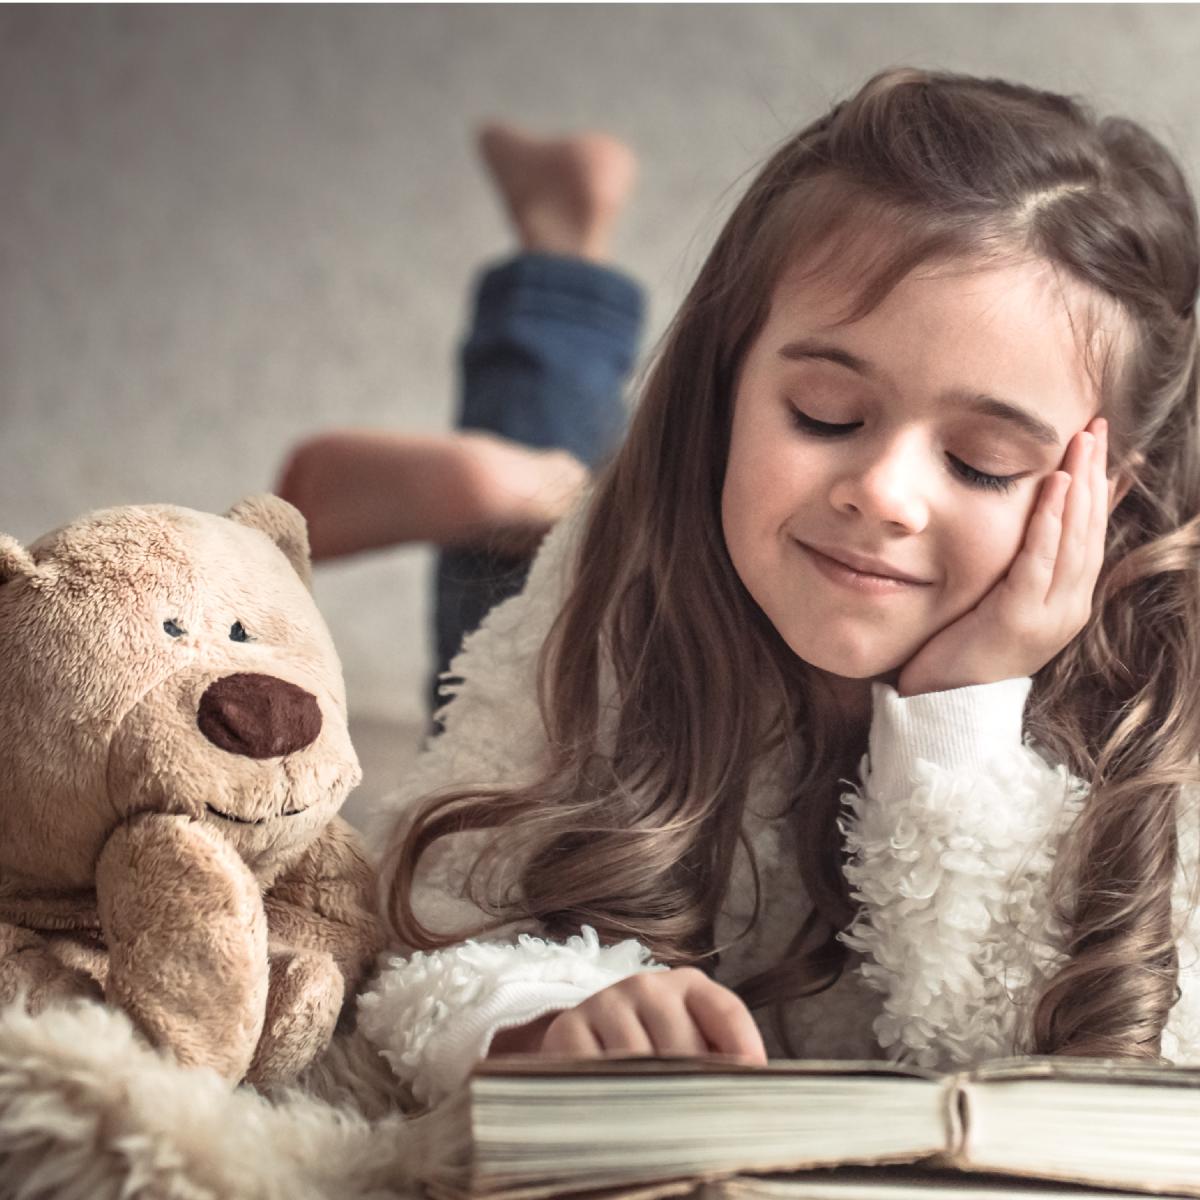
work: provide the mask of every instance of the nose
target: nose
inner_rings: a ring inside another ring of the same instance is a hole
[[[928,521],[927,474],[931,469],[928,458],[896,442],[879,449],[867,452],[837,478],[831,489],[830,501],[839,512],[855,513],[907,532],[918,532]]]
[[[280,679],[262,674],[236,673],[217,680],[206,689],[200,701],[197,718],[198,727],[208,740],[223,750],[256,759],[284,756],[302,749],[312,743],[320,733],[322,722],[320,707],[315,697],[297,686]]]

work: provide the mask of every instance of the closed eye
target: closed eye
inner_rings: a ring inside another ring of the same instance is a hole
[[[1000,476],[979,471],[955,456],[947,453],[946,457],[955,475],[970,486],[985,490],[1009,492],[1023,475]],[[817,420],[791,405],[790,409],[794,425],[804,434],[824,438],[834,438],[848,435],[863,426],[864,422],[834,424]]]
[[[846,424],[832,424],[814,419],[793,407],[791,411],[795,422],[798,428],[805,432],[811,433],[817,436],[830,437],[840,436],[862,427],[863,422],[857,422]]]
[[[1004,492],[1009,492],[1023,475],[999,476],[978,471],[964,462],[951,455],[946,455],[956,473],[971,485],[987,490],[994,490]]]

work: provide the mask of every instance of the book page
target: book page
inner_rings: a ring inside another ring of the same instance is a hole
[[[1062,1067],[1034,1075],[1022,1070],[979,1072],[960,1083],[965,1137],[954,1162],[959,1166],[1168,1195],[1200,1196],[1200,1071],[1135,1065],[1065,1062]]]
[[[445,1190],[516,1200],[520,1197],[639,1185],[656,1180],[715,1177],[742,1171],[788,1170],[844,1162],[897,1162],[942,1152],[958,1141],[953,1126],[953,1080],[932,1073],[878,1063],[778,1063],[764,1069],[738,1063],[680,1060],[589,1060],[583,1063],[520,1058],[512,1071],[505,1060],[488,1060],[439,1116],[446,1128],[434,1135],[446,1152],[434,1176]]]

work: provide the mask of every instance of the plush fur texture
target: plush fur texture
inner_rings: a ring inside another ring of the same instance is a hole
[[[380,1058],[354,1038],[341,1038],[304,1079],[305,1090],[282,1090],[270,1099],[245,1086],[234,1091],[212,1070],[179,1067],[165,1054],[149,1049],[120,1011],[99,1005],[74,1002],[30,1017],[23,1006],[11,1005],[0,1014],[0,1200],[310,1200],[395,1200],[418,1195],[412,1181],[423,1169],[425,1145],[418,1122],[407,1122],[389,1107],[396,1095],[395,1082]]]
[[[340,663],[308,589],[308,545],[301,514],[273,496],[242,500],[225,518],[169,506],[124,507],[90,514],[25,547],[0,535],[0,1005],[19,1003],[34,1015],[58,999],[102,997],[123,1010],[150,1045],[169,1049],[179,1063],[266,1085],[294,1078],[322,1051],[380,944],[372,870],[337,810],[361,774],[348,734]]]

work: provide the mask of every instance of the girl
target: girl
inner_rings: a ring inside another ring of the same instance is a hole
[[[888,1056],[942,1069],[1014,1052],[1200,1059],[1200,924],[1194,915],[1196,754],[1200,749],[1200,454],[1196,362],[1197,220],[1189,188],[1168,152],[1133,122],[1095,119],[1070,99],[1004,83],[904,69],[885,72],[778,150],[732,214],[662,346],[625,444],[590,496],[543,544],[524,592],[493,611],[454,663],[462,682],[434,742],[397,798],[398,824],[385,864],[388,917],[404,949],[361,1002],[361,1025],[420,1101],[436,1101],[486,1053],[788,1053],[820,1058]]]

